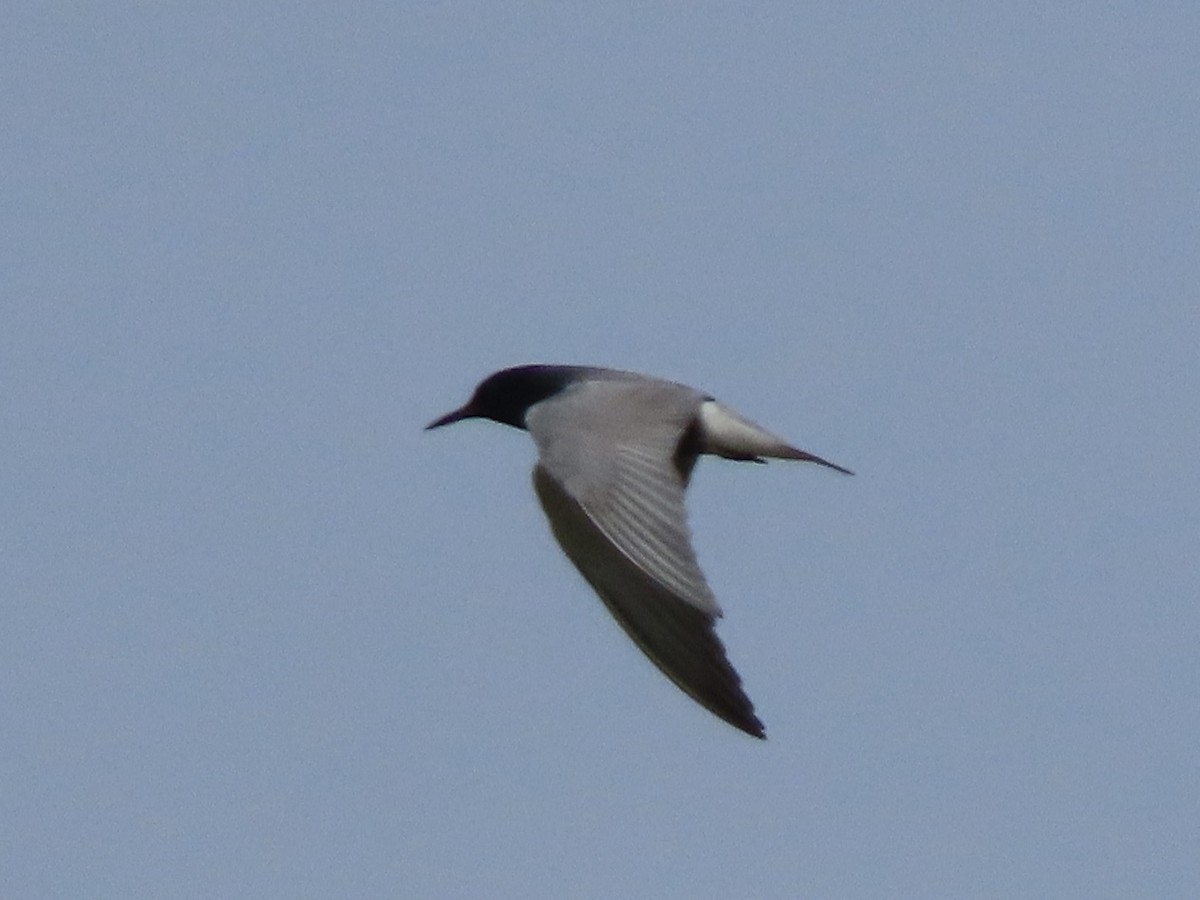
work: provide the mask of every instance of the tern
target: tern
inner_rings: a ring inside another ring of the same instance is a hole
[[[698,456],[709,454],[732,460],[762,463],[771,458],[812,462],[848,475],[850,470],[793,446],[694,387],[635,373],[596,367],[561,365],[524,365],[498,371],[481,382],[465,405],[429,423],[427,431],[469,418],[487,419],[530,432],[539,454],[532,476],[535,490],[560,546],[622,627],[654,664],[690,697],[721,719],[752,736],[765,739],[765,731],[714,628],[722,612],[702,573],[691,543],[684,498]]]

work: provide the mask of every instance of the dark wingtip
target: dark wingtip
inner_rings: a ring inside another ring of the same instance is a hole
[[[745,706],[737,709],[717,706],[700,700],[703,707],[720,719],[727,725],[731,725],[739,731],[759,740],[767,740],[767,728],[763,726],[762,721],[754,712],[754,707],[750,706],[750,698],[743,695]],[[698,699],[694,693],[691,697]]]
[[[767,737],[764,725],[755,712],[748,698],[742,694],[736,707],[723,706],[710,703],[703,700],[699,701],[705,708],[729,725],[748,736],[765,741]],[[689,694],[695,699],[700,700],[695,694]],[[738,691],[740,695],[740,678]]]

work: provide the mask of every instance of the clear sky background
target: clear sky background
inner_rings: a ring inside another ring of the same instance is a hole
[[[1200,892],[1200,9],[1193,3],[1037,4],[244,4],[15,3],[0,35],[0,607],[0,895],[6,897],[1195,898]],[[858,471],[852,479],[813,467],[702,461],[689,498],[699,558],[726,611],[719,630],[770,733],[765,744],[737,733],[682,696],[628,641],[554,545],[528,481],[534,450],[525,434],[482,422],[422,433],[491,370],[524,362],[579,362],[629,368],[693,383],[802,446]]]

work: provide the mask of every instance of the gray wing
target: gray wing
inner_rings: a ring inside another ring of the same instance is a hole
[[[526,422],[539,448],[541,461],[534,471],[534,485],[558,543],[624,629],[653,662],[686,693],[722,719],[756,737],[765,733],[713,627],[720,611],[698,565],[691,545],[684,504],[685,478],[672,459],[704,395],[667,382],[602,382],[586,384],[531,409]]]
[[[534,485],[555,536],[565,552],[622,627],[663,673],[688,695],[723,720],[756,737],[765,738],[764,726],[754,713],[753,704],[742,689],[740,677],[727,658],[725,649],[714,631],[715,616],[684,600],[645,572],[607,538],[575,499],[540,465],[534,468]]]
[[[676,596],[712,616],[720,616],[720,609],[701,571],[691,544],[684,497],[685,479],[674,460],[679,444],[705,397],[698,392],[674,383],[646,379],[638,381],[605,381],[584,383],[530,409],[525,422],[539,449],[540,464],[583,509],[605,536],[635,565]]]

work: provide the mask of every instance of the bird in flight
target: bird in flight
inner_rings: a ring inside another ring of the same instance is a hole
[[[535,489],[558,543],[619,623],[654,664],[690,697],[720,718],[752,736],[765,739],[765,731],[713,626],[722,612],[700,569],[691,541],[683,496],[696,462],[701,454],[761,463],[772,458],[812,462],[849,475],[851,471],[793,446],[691,386],[607,368],[560,365],[527,365],[501,370],[484,379],[463,406],[431,422],[426,431],[470,418],[485,418],[530,432],[539,453],[532,477]]]

